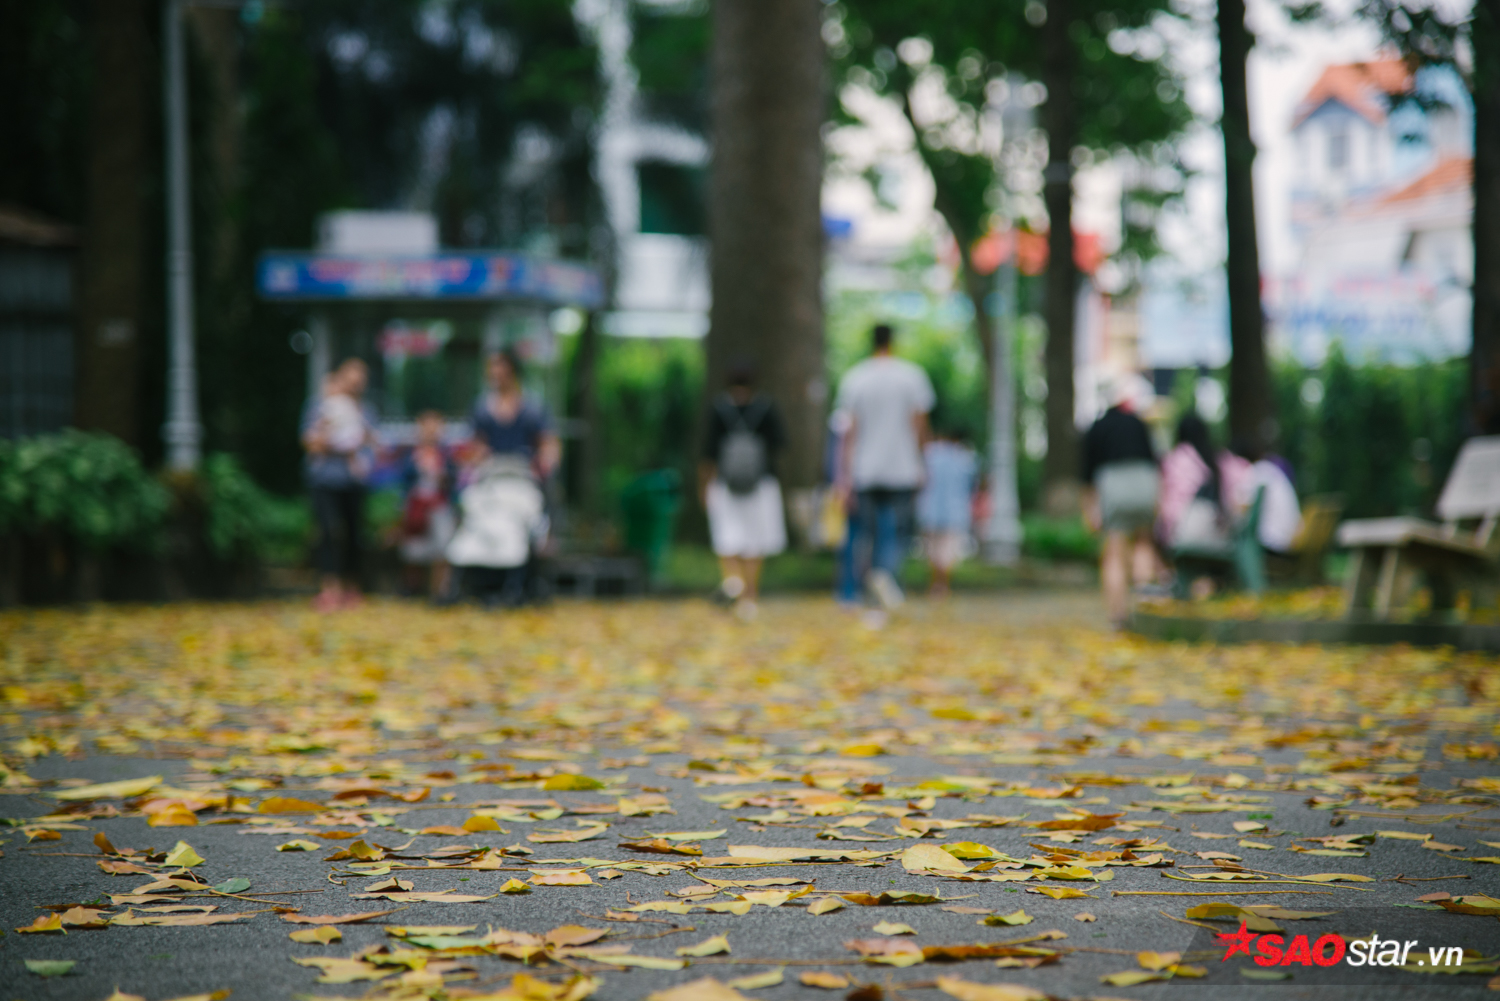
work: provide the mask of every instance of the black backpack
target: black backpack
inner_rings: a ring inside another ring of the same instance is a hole
[[[768,458],[764,440],[755,432],[769,411],[769,403],[762,397],[756,397],[742,413],[727,395],[720,398],[716,406],[727,430],[719,446],[717,461],[718,476],[733,494],[742,495],[752,494],[768,471]]]

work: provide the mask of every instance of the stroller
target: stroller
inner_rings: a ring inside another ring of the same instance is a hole
[[[547,536],[550,527],[543,492],[526,460],[511,456],[496,456],[486,459],[476,470],[472,481],[458,494],[462,522],[446,549],[449,562],[459,571],[458,592],[471,595],[487,607],[516,607],[526,602],[533,592],[534,554]]]

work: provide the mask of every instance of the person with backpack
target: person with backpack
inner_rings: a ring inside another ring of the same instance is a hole
[[[703,457],[699,472],[701,496],[708,516],[712,545],[721,567],[721,581],[715,597],[734,606],[737,616],[748,621],[756,617],[760,571],[764,558],[786,549],[786,538],[782,494],[774,472],[774,457],[786,442],[785,427],[772,399],[754,389],[754,372],[747,364],[737,364],[729,372],[726,391],[714,399],[707,418]]]

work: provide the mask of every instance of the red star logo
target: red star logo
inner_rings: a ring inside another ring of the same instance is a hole
[[[1242,919],[1238,932],[1232,934],[1228,933],[1218,933],[1216,937],[1224,944],[1229,947],[1222,961],[1226,961],[1237,953],[1242,952],[1248,957],[1250,953],[1250,945],[1258,935],[1247,931],[1246,922]]]

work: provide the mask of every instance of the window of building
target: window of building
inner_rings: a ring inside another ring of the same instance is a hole
[[[1350,137],[1346,128],[1341,127],[1330,130],[1328,137],[1328,165],[1331,170],[1336,172],[1345,170],[1349,162],[1349,153]]]
[[[702,168],[659,161],[642,161],[637,166],[640,200],[640,232],[647,233],[698,236],[706,234],[705,203],[705,172]]]

